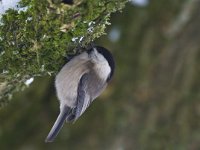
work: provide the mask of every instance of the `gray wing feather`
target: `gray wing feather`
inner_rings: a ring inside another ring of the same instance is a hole
[[[99,96],[106,87],[107,85],[106,83],[101,81],[96,75],[89,73],[85,73],[81,78],[79,82],[78,88],[77,99],[77,103],[75,113],[75,120],[79,118],[91,103],[95,98]]]
[[[88,73],[84,74],[81,78],[78,86],[77,101],[76,112],[75,111],[76,115],[75,113],[76,118],[75,116],[76,119],[75,120],[81,116],[81,115],[86,109],[89,106],[90,102],[90,97],[87,92],[88,81],[89,75],[88,77]]]

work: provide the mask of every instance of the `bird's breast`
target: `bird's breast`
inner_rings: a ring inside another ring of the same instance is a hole
[[[70,107],[75,107],[76,103],[77,96],[77,92],[78,86],[80,79],[85,72],[87,72],[87,68],[84,67],[80,65],[76,65],[76,64],[72,67],[68,67],[68,64],[66,64],[65,68],[64,68],[57,74],[55,82],[56,89],[57,95],[61,105],[66,105]]]

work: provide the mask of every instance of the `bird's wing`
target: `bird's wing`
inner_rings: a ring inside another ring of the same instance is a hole
[[[79,82],[77,94],[77,105],[75,111],[75,120],[79,118],[89,105],[90,105],[91,101],[90,99],[92,98],[90,96],[88,92],[87,94],[87,90],[89,81],[89,74],[87,73],[85,73],[81,78]]]
[[[83,113],[95,98],[99,96],[105,88],[107,84],[102,84],[103,82],[99,81],[101,80],[97,78],[93,78],[96,76],[89,74],[91,73],[85,73],[81,78],[79,82],[77,96],[77,103],[75,111],[75,118],[74,120],[78,119]]]

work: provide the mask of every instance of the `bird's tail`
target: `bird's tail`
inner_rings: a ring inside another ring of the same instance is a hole
[[[53,142],[56,137],[58,134],[64,123],[66,118],[70,112],[72,110],[68,107],[63,107],[63,108],[60,112],[59,116],[58,116],[56,121],[53,126],[48,135],[46,138],[45,142]]]

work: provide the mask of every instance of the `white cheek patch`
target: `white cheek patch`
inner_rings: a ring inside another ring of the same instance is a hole
[[[96,49],[95,48],[95,53],[96,59],[94,69],[102,80],[107,80],[107,79],[111,72],[111,69],[108,63],[108,62],[102,54],[98,53]]]
[[[108,77],[111,71],[111,69],[108,63],[104,61],[104,62],[96,64],[95,66],[95,70],[98,74],[101,79],[106,80],[107,80]]]

